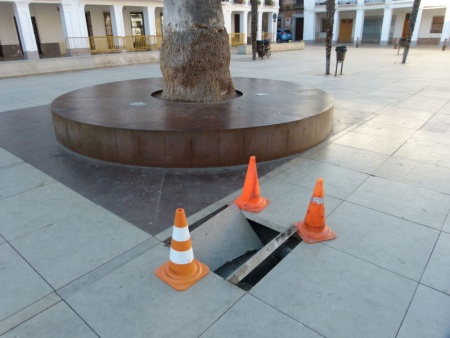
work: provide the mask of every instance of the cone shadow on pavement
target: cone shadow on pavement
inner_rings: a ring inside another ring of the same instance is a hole
[[[323,241],[335,239],[337,237],[334,231],[326,224],[325,217],[324,195],[323,186],[323,179],[319,178],[316,183],[312,197],[304,220],[300,222],[296,223],[297,227],[297,232],[304,242],[311,244]]]
[[[208,266],[207,266],[196,259],[194,257],[190,235],[184,209],[178,208],[175,213],[175,217],[172,236],[169,261],[155,269],[155,275],[175,289],[181,291],[185,290],[194,284],[208,274],[209,270]]]
[[[256,160],[255,156],[251,156],[250,158],[246,176],[243,189],[241,196],[237,198],[234,202],[241,210],[243,210],[254,213],[257,213],[263,210],[270,202],[269,200],[265,198],[260,195],[260,190],[256,165]]]

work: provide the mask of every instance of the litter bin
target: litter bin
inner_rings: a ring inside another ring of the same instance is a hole
[[[337,55],[336,53],[337,62],[344,62],[346,53],[348,47],[346,46],[337,46],[336,49],[335,48]]]
[[[257,40],[256,42],[257,52],[259,57],[263,57],[264,55],[264,42],[261,40]]]

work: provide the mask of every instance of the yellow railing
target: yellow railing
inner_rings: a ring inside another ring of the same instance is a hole
[[[91,53],[95,54],[102,53],[112,53],[126,51],[134,51],[157,50],[161,48],[162,36],[157,36],[143,35],[141,36],[102,36],[80,37],[74,37],[66,38],[66,43],[68,51],[84,49],[89,49]]]
[[[230,41],[230,45],[233,46],[243,45],[246,44],[245,37],[245,33],[230,33],[229,35]]]

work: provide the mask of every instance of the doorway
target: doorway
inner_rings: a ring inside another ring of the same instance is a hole
[[[339,37],[339,42],[352,42],[352,33],[353,23],[353,19],[342,19],[340,20]]]
[[[407,37],[407,36],[409,25],[410,17],[410,13],[407,13],[405,16],[405,18],[403,26],[402,36],[400,37],[405,38]]]
[[[295,36],[294,40],[297,41],[301,41],[303,40],[304,26],[304,18],[302,17],[299,17],[295,18]]]

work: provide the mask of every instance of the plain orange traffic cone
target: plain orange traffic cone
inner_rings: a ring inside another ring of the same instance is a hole
[[[184,210],[185,209],[179,208],[176,211],[172,236],[169,261],[158,267],[155,271],[156,276],[157,276],[175,289],[180,291],[185,290],[194,284],[209,273],[209,267],[194,258],[194,256],[187,221]]]
[[[314,243],[328,240],[335,239],[336,235],[332,229],[326,224],[325,218],[325,214],[323,186],[323,179],[319,178],[316,183],[312,198],[309,205],[304,221],[298,222],[297,224],[297,232],[304,242],[309,243]]]
[[[250,212],[257,213],[264,209],[270,202],[269,200],[261,196],[260,195],[260,191],[257,172],[256,165],[256,161],[255,156],[251,156],[248,167],[243,189],[241,196],[236,199],[234,203],[241,209]]]

